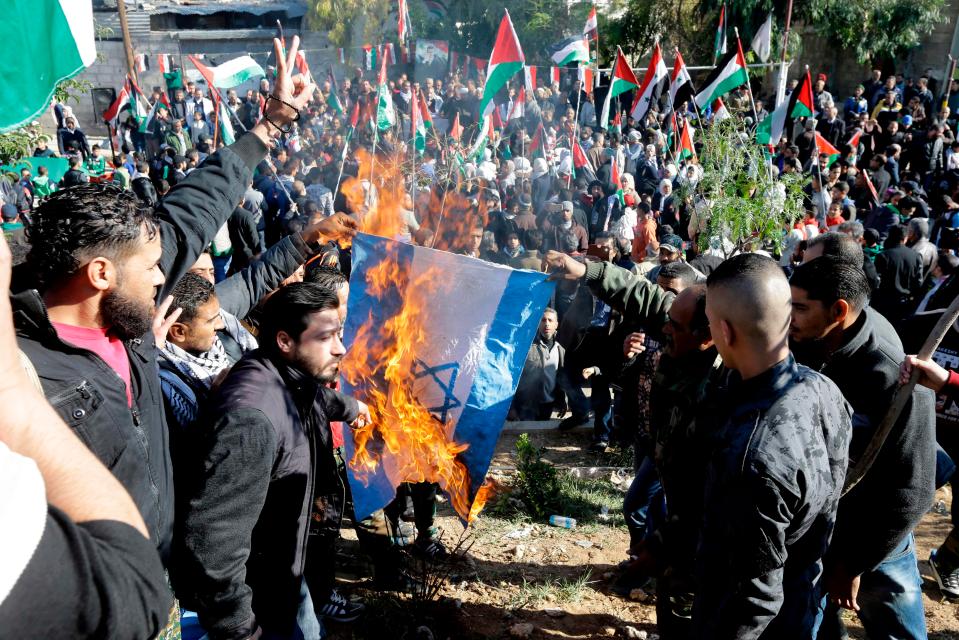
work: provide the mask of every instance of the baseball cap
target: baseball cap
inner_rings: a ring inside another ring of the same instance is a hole
[[[18,215],[18,210],[16,206],[12,204],[4,204],[0,210],[0,216],[5,220],[11,220],[15,219]]]
[[[683,240],[677,235],[673,234],[669,234],[662,237],[660,241],[660,248],[667,248],[674,252],[680,252],[683,248]]]

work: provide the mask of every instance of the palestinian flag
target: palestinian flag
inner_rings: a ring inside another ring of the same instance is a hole
[[[458,143],[462,137],[463,129],[460,123],[459,115],[458,111],[455,115],[454,120],[451,126],[448,134],[449,138],[453,139]]]
[[[505,15],[501,21],[494,46],[488,63],[486,80],[478,111],[481,116],[485,117],[489,115],[489,106],[492,102],[493,97],[506,85],[510,78],[523,68],[525,60],[521,47],[511,21],[508,11],[504,10]]]
[[[576,63],[588,63],[590,58],[588,41],[582,36],[574,36],[565,39],[547,48],[547,52],[554,63],[559,66],[565,66]]]
[[[853,150],[855,152],[857,152],[861,137],[862,133],[862,129],[857,129],[855,133],[852,135],[847,143]]]
[[[693,144],[694,129],[689,124],[687,120],[684,120],[681,129],[680,142],[677,156],[679,160],[684,160],[690,158],[695,158],[695,150]]]
[[[145,133],[150,110],[149,102],[146,98],[133,79],[128,76],[127,81],[129,88],[129,106],[131,114],[138,124],[138,130]]]
[[[330,85],[330,90],[326,97],[326,101],[328,106],[341,116],[345,113],[342,103],[339,98],[338,93],[338,88],[336,80],[331,70],[328,74]]]
[[[617,111],[610,128],[611,132],[615,134],[618,138],[622,136],[621,111]]]
[[[795,118],[802,117],[811,117],[813,113],[813,96],[810,76],[807,68],[806,74],[801,77],[799,84],[789,97],[757,126],[756,139],[759,144],[776,146],[784,135],[791,137],[792,126]]]
[[[641,122],[645,119],[653,104],[657,103],[668,80],[669,74],[664,62],[658,42],[655,42],[652,57],[648,66],[641,86],[634,99],[630,114],[637,122]]]
[[[585,24],[583,34],[588,40],[598,41],[598,24],[596,8],[593,6]]]
[[[727,53],[706,79],[704,87],[696,96],[695,100],[700,109],[704,109],[709,104],[738,87],[749,82],[746,62],[738,39],[736,49]]]
[[[540,122],[537,128],[533,138],[530,144],[530,157],[546,157],[546,134],[542,122]]]
[[[840,156],[840,152],[817,131],[815,131],[815,143],[818,155],[825,155],[828,157],[827,166],[828,167],[836,161]]]
[[[219,114],[218,117],[220,132],[220,137],[224,144],[228,146],[235,142],[235,134],[229,111],[225,102],[221,100],[218,103]]]
[[[613,99],[626,92],[639,88],[639,83],[631,68],[626,60],[620,47],[617,45],[617,51],[614,63],[612,68],[611,83],[605,99],[599,124],[601,129],[606,129],[609,121],[610,107]]]
[[[207,67],[198,61],[196,57],[190,56],[191,60],[203,76],[212,91],[213,87],[221,89],[229,89],[244,83],[255,77],[265,77],[265,73],[261,66],[250,56],[241,56],[214,67]],[[297,67],[308,72],[303,58],[302,64],[298,59]]]
[[[719,122],[726,119],[730,119],[731,115],[723,102],[721,98],[717,98],[711,105],[712,118],[712,122]]]
[[[669,102],[670,108],[674,111],[685,102],[691,101],[694,97],[695,93],[694,87],[689,73],[682,57],[677,49],[672,75],[670,79],[669,98]]]
[[[482,118],[478,128],[476,140],[469,152],[469,157],[475,159],[480,157],[483,151],[487,146],[488,142],[494,135],[492,120],[489,116]]]
[[[387,83],[386,60],[387,59],[383,58],[378,79],[376,121],[377,130],[385,130],[391,128],[396,123],[396,117],[392,97]]]
[[[574,170],[574,174],[582,173],[590,183],[596,179],[595,172],[589,160],[578,141],[573,143],[572,156]]]
[[[3,19],[0,23],[0,43],[6,70],[0,77],[0,133],[12,130],[36,118],[49,107],[55,89],[59,82],[75,76],[95,61],[96,55],[92,6],[90,0],[12,0],[3,3]]]
[[[618,164],[614,159],[612,163],[611,177],[610,180],[611,184],[617,188],[615,194],[619,201],[621,206],[625,206],[623,185]]]
[[[714,45],[714,60],[716,60],[727,53],[727,32],[726,9],[726,5],[724,2],[720,12],[718,25]]]

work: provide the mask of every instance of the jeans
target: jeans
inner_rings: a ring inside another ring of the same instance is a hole
[[[627,491],[623,504],[623,511],[630,537],[631,548],[637,547],[640,542],[663,521],[665,514],[665,496],[652,458],[636,451],[634,455],[638,463],[635,476]]]
[[[265,640],[321,640],[326,634],[322,624],[316,615],[310,593],[305,580],[301,582],[300,600],[295,627],[292,634],[280,633],[264,629],[261,638]],[[195,612],[182,609],[181,614],[182,640],[207,640],[208,636],[199,623]]]
[[[594,442],[609,442],[612,431],[613,420],[612,422],[613,412],[612,397],[608,379],[602,375],[591,377],[591,390],[590,404],[594,414]]]
[[[216,282],[220,282],[226,278],[232,259],[232,255],[227,256],[217,257],[212,257],[212,261],[214,266],[214,274]]]
[[[927,636],[921,587],[921,579],[918,569],[913,537],[911,533],[899,547],[875,569],[862,574],[858,596],[860,608],[858,615],[870,640],[879,640],[885,638],[926,640]],[[822,603],[824,610],[822,624],[817,635],[818,640],[832,640],[845,637],[845,631],[839,616],[839,610],[824,597]]]

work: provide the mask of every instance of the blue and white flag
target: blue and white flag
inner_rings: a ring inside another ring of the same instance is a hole
[[[462,519],[466,519],[487,472],[531,344],[555,286],[543,273],[513,269],[468,257],[358,233],[353,245],[353,264],[344,341],[349,351],[344,362],[344,392],[370,404],[376,424],[372,430],[354,432],[345,438],[346,456],[356,516],[361,520],[389,503],[401,482],[438,481]],[[417,421],[440,432],[448,444],[422,441],[420,433],[409,433],[405,410],[404,390],[423,410]],[[433,476],[428,472],[453,460],[461,474],[458,480]],[[358,465],[357,449],[367,454],[376,464]]]

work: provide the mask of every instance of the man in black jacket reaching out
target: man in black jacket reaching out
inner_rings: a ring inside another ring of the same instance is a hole
[[[318,518],[339,517],[334,508],[311,515],[314,505],[333,503],[343,491],[333,452],[330,421],[361,423],[370,419],[367,406],[325,386],[336,379],[345,349],[340,337],[339,301],[333,292],[311,283],[296,283],[280,289],[266,304],[259,349],[239,361],[210,400],[205,414],[182,444],[172,441],[177,480],[177,528],[173,577],[175,590],[186,606],[197,609],[200,622],[212,640],[231,640],[252,637],[298,638],[319,636],[314,613],[345,621],[356,619],[363,607],[339,596],[332,588],[332,546],[308,550],[309,529]],[[314,594],[312,600],[303,580]]]

